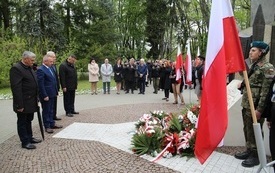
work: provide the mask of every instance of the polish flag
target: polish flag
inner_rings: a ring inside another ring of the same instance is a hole
[[[198,123],[197,134],[195,146],[195,155],[202,165],[215,149],[224,137],[227,127],[228,121],[227,102],[226,79],[226,74],[245,70],[244,60],[236,25],[231,5],[230,0],[212,0],[207,47],[205,66],[201,104],[201,108]]]
[[[191,56],[190,45],[190,41],[188,41],[187,44],[187,53],[185,61],[185,65],[186,77],[186,83],[191,83],[192,81],[192,67]]]
[[[180,45],[178,45],[178,49],[176,63],[176,81],[182,80],[181,79],[182,74],[181,70],[183,62],[182,59],[182,55]]]

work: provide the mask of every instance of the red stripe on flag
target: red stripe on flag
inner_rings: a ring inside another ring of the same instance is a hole
[[[224,47],[228,49],[225,49],[226,60],[226,64],[227,74],[245,70],[245,66],[243,54],[241,47],[241,44],[239,38],[235,21],[234,17],[228,17],[223,20],[224,30]]]
[[[228,116],[227,113],[227,108],[226,85],[226,80],[225,73],[226,75],[225,66],[224,51],[222,47],[222,50],[220,51],[210,67],[207,74],[204,78],[203,83],[203,90],[201,102],[201,109],[200,111],[195,148],[195,154],[199,161],[203,164],[215,149],[223,138],[227,127]]]

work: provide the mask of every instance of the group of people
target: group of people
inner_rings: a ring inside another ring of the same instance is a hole
[[[99,67],[94,58],[91,58],[91,59],[88,65],[89,79],[90,84],[91,82],[91,94],[94,95],[94,94],[98,94],[97,89],[97,82],[99,81],[99,77],[101,76],[103,85],[103,94],[110,94],[110,87],[112,76],[113,75],[114,76],[114,80],[116,84],[116,94],[120,94],[121,90],[125,90],[126,95],[130,90],[133,95],[135,88],[139,88],[140,92],[137,94],[145,94],[145,85],[147,77],[148,71],[147,66],[145,63],[144,59],[140,59],[139,64],[135,62],[134,58],[132,58],[127,62],[123,64],[121,59],[119,57],[116,61],[116,64],[113,66],[110,64],[108,59],[105,59],[103,64]]]
[[[116,94],[120,94],[123,89],[127,95],[130,91],[133,95],[134,90],[140,89],[138,94],[145,94],[145,88],[149,86],[147,85],[153,83],[154,94],[158,94],[159,90],[164,91],[164,96],[163,100],[169,101],[169,97],[170,93],[173,93],[174,99],[174,105],[179,103],[178,99],[180,99],[181,104],[184,105],[185,103],[183,98],[182,93],[184,86],[193,84],[187,84],[185,81],[186,76],[183,65],[181,69],[181,75],[180,80],[176,79],[176,69],[175,67],[176,63],[166,59],[160,60],[156,60],[153,62],[147,62],[147,64],[143,58],[138,61],[132,58],[123,62],[121,58],[118,58],[113,66],[110,64],[108,59],[105,59],[103,64],[99,66],[94,58],[91,58],[88,65],[89,77],[89,81],[91,84],[91,95],[98,94],[97,88],[97,84],[100,76],[102,77],[103,87],[103,94],[110,94],[110,90],[111,76],[114,75],[114,80],[116,84]],[[195,79],[193,83],[195,90],[197,96],[200,101],[202,86],[202,79],[204,66],[204,62],[205,58],[202,56],[198,56],[195,60],[193,66],[193,79]]]
[[[39,101],[42,106],[42,115],[44,128],[47,133],[53,133],[55,129],[59,129],[63,127],[55,122],[61,119],[56,116],[57,111],[57,96],[61,85],[64,97],[64,107],[67,116],[71,117],[75,114],[80,114],[75,111],[74,105],[75,97],[75,91],[77,88],[77,74],[75,66],[76,58],[74,55],[70,55],[59,67],[59,74],[55,64],[56,60],[56,56],[54,52],[50,51],[43,57],[42,65],[37,68],[34,65],[36,56],[33,52],[25,51],[22,56],[21,61],[13,65],[10,70],[10,81],[13,98],[13,109],[17,116],[17,130],[21,142],[22,148],[31,149],[36,149],[35,143],[40,143],[42,140],[33,137],[32,126],[32,122],[35,112],[39,111]]]

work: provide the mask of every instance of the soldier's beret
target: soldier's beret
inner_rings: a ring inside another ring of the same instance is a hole
[[[251,48],[254,47],[261,49],[263,54],[265,55],[266,54],[269,52],[269,48],[268,44],[264,43],[266,42],[260,41],[253,41],[251,44]]]

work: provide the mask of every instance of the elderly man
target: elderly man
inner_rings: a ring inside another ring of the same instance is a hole
[[[61,126],[56,124],[53,118],[54,116],[54,101],[57,96],[58,93],[56,77],[53,72],[51,68],[51,65],[52,67],[54,61],[52,57],[47,55],[46,54],[43,58],[43,64],[39,67],[37,71],[37,75],[39,90],[39,96],[42,106],[42,113],[44,126],[47,133],[53,133],[53,129],[58,129],[63,127]]]
[[[110,90],[111,76],[112,72],[113,74],[113,69],[111,64],[109,64],[109,60],[107,59],[105,59],[104,64],[102,64],[100,69],[102,77],[103,87],[103,91],[105,95],[106,93],[106,89],[108,93],[109,94],[110,94]],[[106,88],[107,86],[107,90]]]
[[[51,51],[49,51],[48,50],[47,55],[53,58],[53,63],[51,67],[50,67],[52,71],[53,72],[56,79],[56,86],[59,92],[60,86],[59,81],[59,77],[58,72],[56,66],[56,56],[55,52]],[[53,115],[53,119],[59,121],[57,120],[61,120],[61,118],[58,118],[57,115],[57,97],[58,96],[54,97],[54,102]]]
[[[273,65],[268,62],[265,57],[269,50],[269,46],[265,43],[261,41],[253,41],[251,44],[251,48],[249,54],[249,58],[251,62],[251,66],[249,70],[249,81],[250,85],[255,108],[255,113],[257,117],[257,121],[261,124],[261,128],[264,122],[264,118],[261,115],[265,107],[265,102],[274,73],[274,69]],[[235,158],[245,160],[242,162],[242,166],[247,167],[252,167],[259,164],[259,161],[257,151],[257,147],[254,134],[253,127],[253,123],[252,116],[248,99],[247,91],[242,84],[243,89],[242,106],[243,129],[246,143],[247,150],[243,152],[235,154]]]
[[[41,140],[33,138],[32,125],[32,121],[34,117],[34,112],[37,112],[38,104],[38,88],[36,75],[32,68],[33,64],[34,64],[36,55],[29,51],[25,51],[22,56],[22,60],[14,65],[10,70],[10,80],[11,88],[13,96],[13,109],[15,113],[16,111],[17,117],[17,129],[20,140],[23,148],[30,149],[35,149],[36,147],[33,143],[40,143]]]
[[[66,116],[71,117],[75,116],[72,114],[79,114],[79,112],[76,112],[74,102],[75,104],[75,92],[77,88],[77,71],[75,65],[76,60],[76,56],[74,55],[70,55],[59,67],[59,71],[60,83],[62,88],[63,94],[64,107],[66,114]]]
[[[140,64],[138,66],[137,71],[139,83],[139,88],[140,92],[137,94],[145,94],[145,85],[146,77],[148,73],[148,69],[144,59],[140,59]]]

